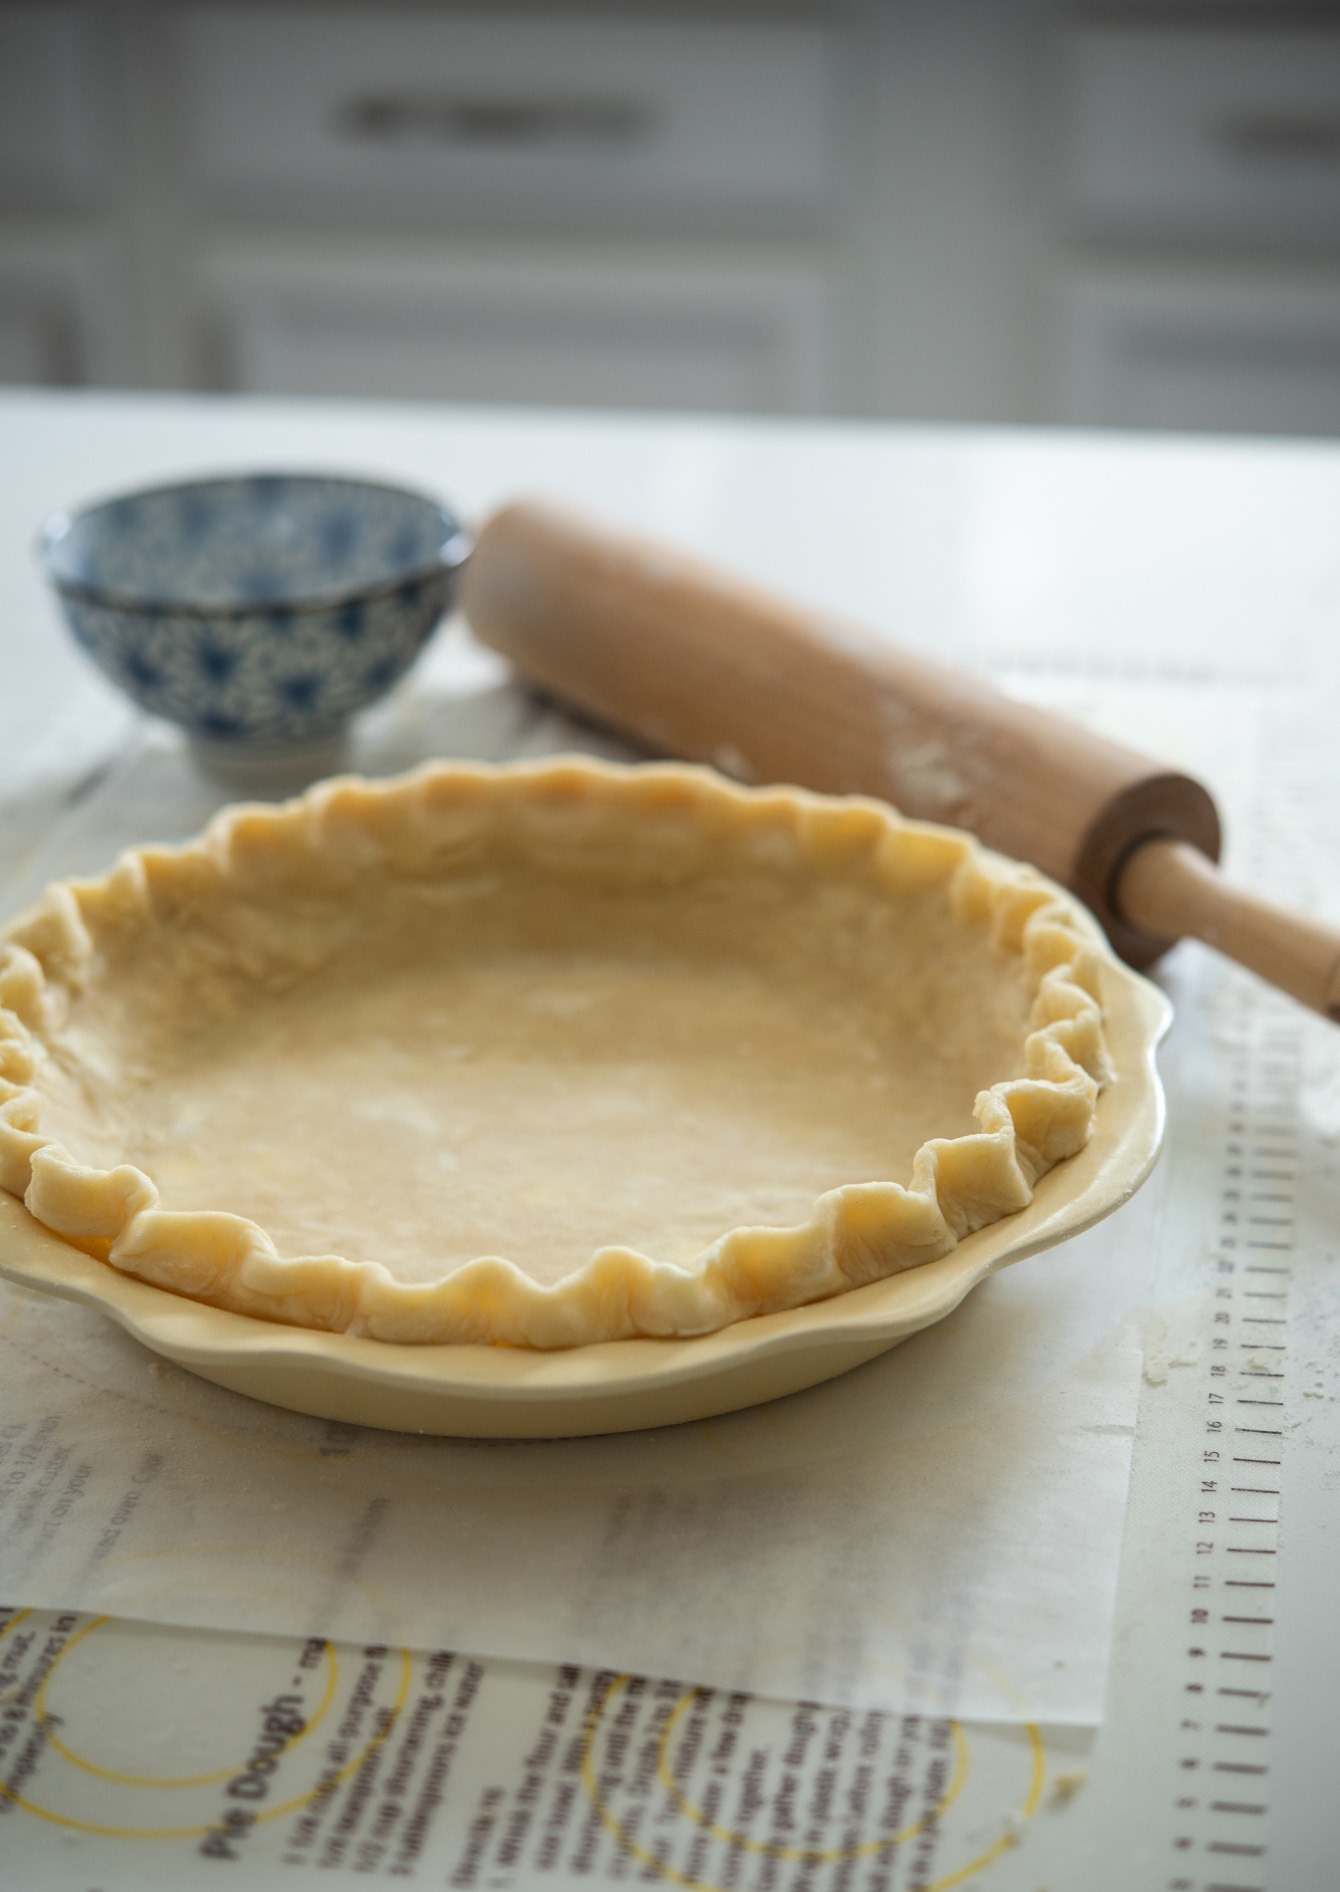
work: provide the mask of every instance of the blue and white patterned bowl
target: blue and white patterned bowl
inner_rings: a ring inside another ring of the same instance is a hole
[[[108,677],[144,708],[183,726],[195,739],[221,747],[307,743],[337,734],[352,713],[380,698],[408,668],[447,609],[470,541],[459,520],[431,497],[356,479],[283,473],[185,482],[129,494],[46,522],[37,551],[75,637]]]

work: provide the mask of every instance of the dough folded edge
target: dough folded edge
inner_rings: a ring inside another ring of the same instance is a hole
[[[1029,1205],[1038,1177],[1082,1148],[1092,1134],[1099,1091],[1111,1078],[1100,1002],[1106,942],[1081,906],[1033,870],[990,854],[962,832],[908,822],[881,804],[783,789],[749,790],[680,764],[631,768],[569,759],[500,768],[435,766],[388,784],[326,783],[285,807],[229,809],[185,848],[132,850],[103,880],[61,883],[0,934],[0,1182],[46,1229],[116,1269],[174,1293],[255,1318],[405,1344],[492,1344],[551,1350],[631,1337],[693,1337],[753,1316],[821,1300],[946,1255],[967,1235]],[[604,1247],[564,1281],[546,1287],[500,1256],[479,1256],[433,1284],[402,1284],[384,1266],[331,1256],[282,1256],[261,1226],[231,1212],[166,1210],[151,1178],[128,1163],[105,1169],[82,1164],[41,1128],[38,1077],[46,1046],[96,958],[99,915],[153,900],[152,883],[222,879],[237,856],[251,873],[315,872],[330,832],[339,831],[341,872],[358,856],[383,863],[444,847],[441,813],[500,790],[523,820],[546,804],[562,813],[592,796],[620,798],[654,812],[696,810],[755,829],[764,848],[780,824],[820,860],[869,854],[886,886],[947,885],[955,919],[989,926],[995,944],[1020,956],[1033,997],[1023,1070],[979,1093],[976,1134],[926,1141],[908,1179],[852,1182],[821,1195],[804,1225],[731,1229],[686,1268],[619,1246]]]

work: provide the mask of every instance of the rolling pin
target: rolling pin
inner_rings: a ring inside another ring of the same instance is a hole
[[[702,761],[749,782],[778,782],[884,798],[912,817],[968,828],[993,849],[1031,862],[1087,902],[1126,961],[1145,968],[1181,936],[1203,941],[1340,1023],[1340,931],[1273,905],[1223,880],[1216,870],[1222,834],[1212,797],[1198,782],[1044,709],[1024,704],[922,656],[892,648],[874,635],[795,606],[651,541],[605,530],[546,504],[523,500],[506,506],[483,524],[467,567],[460,603],[474,632],[527,678],[587,714],[666,754]]]

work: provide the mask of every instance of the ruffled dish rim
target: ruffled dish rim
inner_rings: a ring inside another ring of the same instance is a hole
[[[566,758],[522,765],[432,765],[389,783],[339,777],[282,806],[225,808],[198,839],[179,848],[133,848],[101,879],[60,882],[0,933],[0,1183],[50,1232],[112,1267],[192,1300],[270,1321],[406,1344],[480,1344],[555,1350],[632,1337],[690,1337],[830,1297],[950,1253],[963,1237],[1030,1204],[1037,1179],[1089,1141],[1100,1090],[1112,1077],[1102,1026],[1102,964],[1112,956],[1096,924],[1076,901],[1033,870],[990,853],[963,832],[907,821],[883,804],[786,788],[749,789],[687,764],[616,765]],[[727,824],[739,838],[785,832],[798,864],[862,866],[884,894],[945,888],[954,924],[986,926],[993,945],[1020,960],[1032,999],[1023,1070],[978,1093],[978,1133],[926,1140],[916,1154],[910,1182],[850,1182],[819,1196],[805,1224],[729,1229],[687,1268],[608,1245],[560,1282],[544,1286],[501,1257],[478,1256],[435,1283],[401,1283],[381,1264],[325,1255],[284,1257],[259,1224],[225,1211],[167,1211],[151,1178],[130,1163],[103,1170],[81,1164],[41,1129],[38,1073],[59,987],[77,991],[96,952],[98,908],[137,893],[151,912],[148,875],[172,877],[211,862],[225,881],[236,850],[332,847],[354,827],[375,858],[387,863],[439,808],[492,800],[500,818],[587,803]]]

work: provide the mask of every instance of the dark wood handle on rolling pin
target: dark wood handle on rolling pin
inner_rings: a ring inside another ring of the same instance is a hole
[[[1211,797],[1199,783],[1051,713],[1012,700],[981,683],[719,573],[657,543],[608,532],[548,505],[518,501],[484,524],[466,570],[461,603],[474,632],[527,677],[578,708],[666,753],[705,761],[747,781],[787,781],[832,793],[862,793],[887,799],[911,816],[967,827],[995,850],[1030,861],[1086,900],[1125,959],[1144,967],[1183,934],[1206,940],[1317,1010],[1340,1017],[1340,934],[1240,892],[1217,877],[1220,825]]]

